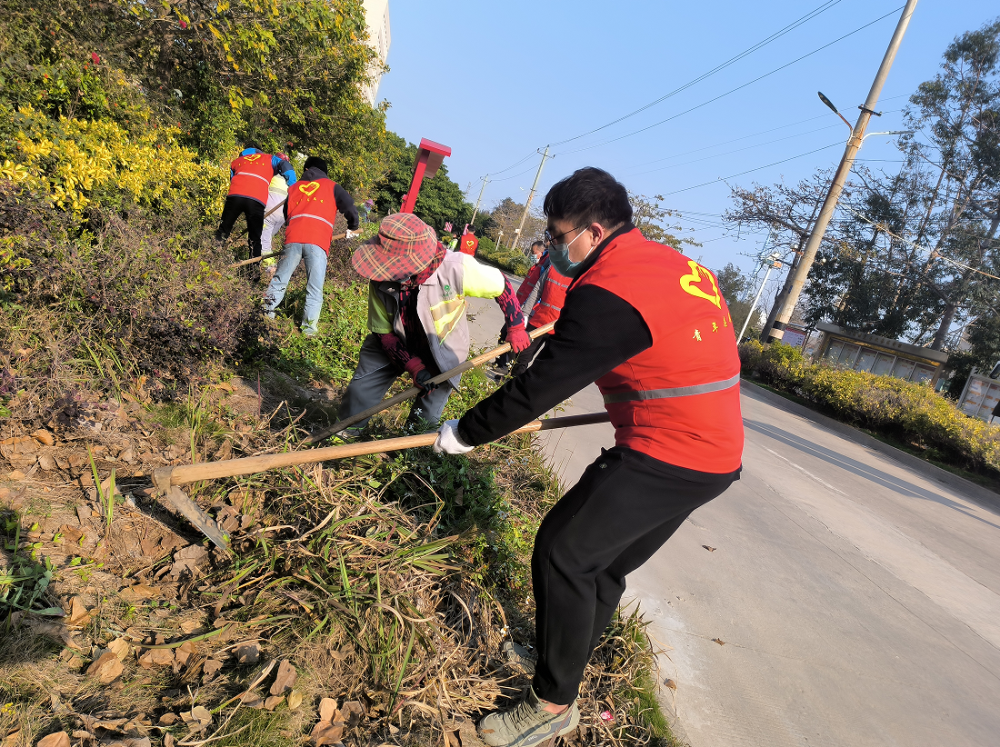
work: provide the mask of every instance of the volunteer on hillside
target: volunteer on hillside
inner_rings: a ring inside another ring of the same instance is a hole
[[[268,154],[249,143],[231,165],[231,180],[219,226],[215,234],[216,240],[222,241],[228,238],[239,215],[245,215],[250,258],[261,256],[261,239],[264,222],[265,208],[269,195],[269,187],[273,177],[280,175],[289,188],[296,183],[296,175],[289,161],[281,156]]]
[[[442,423],[434,450],[457,454],[501,437],[537,417],[596,380],[615,429],[616,445],[603,453],[546,516],[537,534],[532,561],[538,659],[531,688],[517,707],[488,715],[479,724],[480,737],[489,745],[534,745],[575,730],[580,715],[575,702],[585,667],[624,593],[626,575],[641,566],[677,529],[692,511],[721,494],[740,476],[743,435],[739,396],[739,361],[731,318],[713,273],[671,248],[646,240],[631,223],[632,211],[625,188],[605,171],[585,167],[553,186],[544,200],[549,255],[553,268],[573,281],[554,332],[530,368],[460,418]]]
[[[302,179],[289,189],[283,212],[287,224],[284,247],[278,262],[277,270],[269,285],[265,295],[265,311],[273,318],[275,310],[283,299],[290,279],[299,262],[304,260],[307,278],[307,289],[301,331],[306,336],[316,336],[323,300],[323,292],[327,262],[335,222],[339,210],[347,219],[348,237],[359,227],[359,217],[352,198],[343,188],[327,177],[327,163],[319,157],[309,157],[305,163]]]
[[[466,315],[466,297],[494,298],[502,311],[509,330],[508,339],[515,351],[525,350],[530,341],[523,325],[522,313],[511,285],[500,271],[459,252],[450,252],[440,243],[434,230],[413,214],[401,213],[389,215],[381,221],[377,236],[356,249],[351,262],[358,273],[369,280],[369,333],[360,350],[358,367],[342,399],[338,419],[347,418],[379,403],[394,381],[405,371],[422,390],[411,411],[410,422],[424,421],[436,426],[452,389],[459,387],[460,375],[438,386],[428,382],[431,378],[464,362],[469,355],[470,337]],[[357,434],[368,421],[362,421],[341,435]]]

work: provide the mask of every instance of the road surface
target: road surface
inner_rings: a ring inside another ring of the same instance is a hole
[[[659,658],[661,679],[674,679],[676,690],[663,689],[662,700],[675,716],[678,734],[694,747],[760,746],[993,747],[1000,745],[1000,515],[956,491],[910,470],[890,458],[771,403],[747,385],[742,396],[746,441],[743,476],[724,495],[698,510],[646,565],[628,578],[629,598],[640,603],[655,641],[665,650]],[[543,434],[543,448],[566,486],[574,483],[585,467],[614,440],[610,424]],[[494,303],[473,301],[473,340],[480,346],[494,344],[502,318]],[[597,411],[602,403],[594,386],[576,395],[564,414]]]

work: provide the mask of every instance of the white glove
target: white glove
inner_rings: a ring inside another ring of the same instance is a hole
[[[359,235],[360,235],[360,231],[353,231],[349,229],[347,229],[346,234],[346,239],[350,239]]]
[[[459,436],[457,430],[458,420],[447,420],[440,427],[437,438],[433,446],[434,453],[463,454],[471,451],[474,447],[464,443]]]

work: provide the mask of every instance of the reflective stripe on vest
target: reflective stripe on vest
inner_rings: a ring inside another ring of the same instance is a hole
[[[241,176],[251,177],[259,179],[270,185],[271,180],[257,174],[247,171],[236,172],[236,175]]]
[[[302,213],[291,216],[289,219],[289,223],[290,221],[300,218],[310,218],[318,220],[333,228],[334,224],[328,220],[320,216],[305,213]]]
[[[443,343],[455,328],[464,315],[466,304],[464,295],[442,301],[438,305],[430,306],[430,310],[439,342]]]
[[[604,403],[609,404],[667,398],[684,397],[717,392],[725,390],[738,385],[741,375],[737,374],[726,380],[697,385],[650,390],[643,390],[608,394],[604,395]]]

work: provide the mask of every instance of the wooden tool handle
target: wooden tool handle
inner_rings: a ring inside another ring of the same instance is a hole
[[[281,256],[284,252],[282,251],[272,253],[234,263],[228,266],[232,269],[256,263],[269,258]],[[347,233],[339,234],[331,237],[331,241],[339,240],[347,237]]]
[[[419,395],[423,389],[414,386],[369,408],[344,419],[325,429],[308,437],[303,443],[309,445],[317,443],[345,428],[365,420],[382,411]],[[497,347],[465,362],[454,368],[430,379],[430,383],[439,384],[446,382],[453,377],[461,374],[511,350],[510,343],[505,343]],[[547,333],[553,329],[555,322],[551,322],[530,332],[529,336],[532,340]]]
[[[207,480],[258,473],[279,468],[433,445],[438,436],[437,431],[423,434],[376,441],[362,442],[308,450],[243,458],[202,464],[160,468],[154,472],[154,485],[181,485],[201,480]],[[608,422],[609,417],[606,411],[534,421],[518,429],[512,433],[528,433],[553,429]]]

